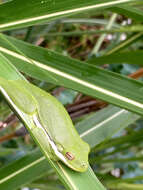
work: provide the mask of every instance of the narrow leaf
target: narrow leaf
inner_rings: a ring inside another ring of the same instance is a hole
[[[2,91],[1,91],[3,95],[10,105],[12,109],[13,109],[24,124],[29,131],[31,135],[35,141],[40,146],[41,150],[45,155],[50,164],[55,170],[58,174],[61,180],[67,189],[72,190],[82,189],[85,188],[85,189],[89,188],[92,190],[103,190],[105,189],[101,183],[99,181],[92,170],[91,170],[90,166],[89,166],[87,171],[82,173],[73,171],[62,163],[60,162],[56,162],[50,159],[48,155],[40,144],[37,137],[33,131],[31,129],[32,125],[31,116],[22,112],[22,110],[21,110],[8,99],[6,94]],[[10,66],[10,62],[6,61],[7,60],[1,56],[1,58],[3,58],[4,62],[0,62],[3,64],[0,64],[0,69],[5,66]],[[0,184],[2,185],[6,184],[3,182],[8,182],[5,180],[5,176],[1,178]],[[5,72],[5,74],[6,76],[9,72],[9,70]],[[24,79],[24,78],[19,75],[19,79]],[[11,176],[14,174],[11,174],[8,176],[8,180],[10,178],[9,176]],[[42,157],[41,160],[44,160],[44,157]],[[14,71],[14,66],[13,68],[13,73]],[[15,72],[17,73],[16,69]],[[82,180],[82,184],[81,182]]]
[[[125,15],[125,16],[135,20],[138,21],[142,22],[143,18],[143,11],[141,9],[128,5],[122,5],[118,6],[110,8],[110,10],[119,14]]]
[[[33,77],[67,87],[84,93],[111,103],[137,113],[143,115],[143,101],[141,92],[142,90],[143,83],[120,75],[97,67],[93,65],[75,60],[46,49],[27,44],[19,41],[12,38],[6,37],[13,45],[12,47],[6,40],[0,39],[0,46],[1,44],[0,50],[19,70],[24,72],[28,74]],[[15,50],[14,46],[18,47]],[[17,49],[20,51],[17,52]]]
[[[89,62],[90,63],[98,65],[109,64],[133,64],[142,66],[143,64],[142,59],[143,61],[143,51],[141,50],[138,50],[134,51],[126,51],[128,52],[115,53],[110,55],[99,57],[92,58]]]
[[[42,1],[36,0],[25,0],[24,3],[24,7],[20,0],[14,0],[7,3],[1,4],[0,7],[0,31],[22,27],[24,27],[43,22],[59,18],[65,16],[85,11],[89,11],[92,9],[102,9],[116,5],[118,5],[126,3],[137,2],[137,0],[101,0],[103,1],[97,0],[88,0],[90,1],[82,0],[77,0],[79,1],[73,0],[62,0],[64,1],[54,0],[51,1],[47,0],[40,0]]]

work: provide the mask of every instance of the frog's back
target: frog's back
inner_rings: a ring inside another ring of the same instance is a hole
[[[39,119],[39,120],[44,128],[45,128],[47,132],[54,141],[60,144],[65,144],[68,146],[70,146],[74,142],[78,144],[84,144],[84,142],[80,139],[78,134],[74,127],[71,119],[66,110],[63,106],[55,97],[33,85],[25,81],[21,80],[19,80],[18,82],[17,80],[17,85],[23,87],[23,90],[25,87],[25,90],[30,92],[35,98],[37,102],[37,111]]]

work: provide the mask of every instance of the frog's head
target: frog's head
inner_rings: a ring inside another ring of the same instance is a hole
[[[71,146],[65,147],[67,146],[63,147],[63,150],[61,151],[65,159],[65,161],[61,159],[67,166],[76,171],[81,172],[85,172],[87,170],[88,166],[88,157],[89,151],[90,149],[88,144],[86,143],[81,139],[79,141],[81,142],[77,142]]]

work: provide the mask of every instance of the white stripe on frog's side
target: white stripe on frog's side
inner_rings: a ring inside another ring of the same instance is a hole
[[[56,156],[66,164],[68,164],[67,160],[65,158],[62,154],[62,153],[59,152],[56,145],[55,144],[51,139],[47,132],[42,126],[38,120],[36,115],[35,115],[32,117],[35,124],[38,128],[42,129],[46,136],[49,144],[50,144]],[[0,90],[10,104],[16,111],[21,118],[23,118],[23,114],[22,113],[13,102],[5,90],[2,86],[0,86]]]
[[[61,152],[58,151],[57,147],[50,137],[46,130],[43,128],[41,124],[37,118],[37,117],[35,114],[33,117],[33,120],[35,124],[38,128],[42,129],[46,136],[48,141],[52,148],[56,156],[66,164],[68,164],[67,161]]]
[[[47,132],[42,126],[38,120],[36,115],[35,115],[32,117],[35,124],[38,128],[42,129],[46,136],[48,141],[52,148],[56,156],[66,164],[68,164],[67,160],[65,158],[62,154],[62,153],[58,151],[57,147],[53,141],[51,139],[48,133]],[[21,118],[23,118],[23,114],[22,113],[13,102],[5,90],[2,86],[0,86],[0,90],[10,104],[16,111]]]

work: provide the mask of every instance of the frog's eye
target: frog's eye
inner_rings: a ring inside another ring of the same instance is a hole
[[[67,153],[65,155],[68,160],[74,160],[75,158],[73,154],[69,152],[65,152]]]

